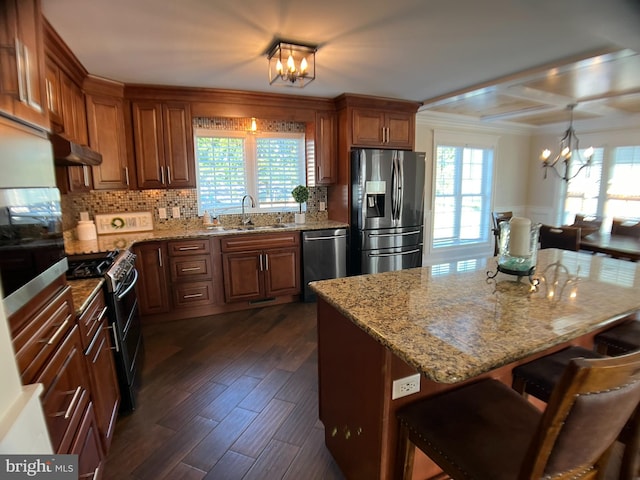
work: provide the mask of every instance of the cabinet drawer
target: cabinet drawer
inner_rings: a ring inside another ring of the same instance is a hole
[[[172,258],[170,259],[171,273],[171,280],[175,282],[189,280],[202,280],[211,278],[212,270],[211,256],[200,255],[199,256]]]
[[[296,231],[292,232],[279,234],[256,234],[240,235],[225,237],[221,239],[221,247],[223,252],[233,252],[253,250],[262,250],[270,248],[290,247],[299,245],[300,233]]]
[[[94,338],[96,332],[102,323],[102,321],[107,311],[104,299],[104,296],[100,291],[92,300],[87,308],[77,320],[83,347],[86,351]]]
[[[43,384],[44,390],[41,397],[43,410],[48,428],[50,437],[54,451],[66,453],[70,446],[84,411],[89,401],[89,383],[82,346],[77,326],[74,326],[36,381]]]
[[[174,305],[177,307],[210,305],[214,303],[213,286],[212,282],[192,282],[175,285],[173,292],[174,294]]]
[[[210,250],[210,242],[206,239],[193,239],[195,240],[183,241],[174,241],[168,242],[169,256],[173,257],[190,255],[209,254]]]
[[[25,327],[15,336],[14,341],[16,352],[16,358],[24,384],[32,383],[35,377],[56,349],[69,330],[74,326],[75,315],[70,286],[65,286],[57,295],[53,297],[46,307],[39,311],[25,323]]]

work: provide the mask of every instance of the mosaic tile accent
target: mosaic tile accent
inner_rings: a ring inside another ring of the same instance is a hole
[[[96,214],[123,212],[152,211],[153,215],[154,226],[160,227],[172,219],[159,219],[158,208],[166,207],[170,216],[173,207],[179,207],[182,219],[187,221],[199,218],[197,214],[197,189],[169,190],[152,190],[93,191],[89,193],[67,194],[61,196],[61,204],[63,216],[63,229],[68,230],[74,228],[80,218],[80,212],[87,211],[92,220]],[[326,212],[319,212],[320,201],[327,202],[327,187],[311,187],[309,199],[306,206],[308,214],[321,219],[326,217]],[[220,215],[220,221],[224,224],[234,224],[239,222],[234,219],[240,215]],[[252,218],[265,216],[265,224],[273,221],[279,214],[274,212],[266,214],[252,214]],[[284,222],[293,222],[293,212],[282,212]]]
[[[251,118],[193,117],[193,127],[198,128],[225,131],[246,131],[250,130],[251,124]],[[256,124],[258,132],[276,132],[299,133],[305,133],[305,123],[301,122],[276,120],[265,120],[256,118]]]

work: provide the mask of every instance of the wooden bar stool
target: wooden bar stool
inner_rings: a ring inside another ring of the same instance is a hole
[[[616,438],[640,401],[640,352],[624,356],[593,359],[571,359],[555,388],[543,413],[509,387],[493,379],[486,379],[410,404],[397,412],[400,425],[396,478],[410,478],[415,447],[420,448],[450,476],[456,479],[529,480],[551,477],[555,479],[595,479],[602,473]]]
[[[579,358],[605,358],[606,351],[597,352],[580,347],[573,346],[553,354],[545,356],[514,368],[512,373],[513,377],[513,389],[524,396],[531,395],[545,402],[549,402],[553,389],[560,379],[563,371],[572,359]],[[639,468],[637,456],[640,445],[640,408],[637,408],[634,414],[625,425],[618,439],[625,447],[621,463],[619,480],[632,480],[637,478]]]
[[[637,314],[635,318],[611,328],[597,335],[594,339],[595,346],[597,351],[604,354],[614,356],[628,353],[640,349],[640,320],[636,319],[638,316]]]

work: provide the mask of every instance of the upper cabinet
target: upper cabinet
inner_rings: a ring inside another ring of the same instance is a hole
[[[388,111],[374,109],[354,108],[352,116],[352,144],[355,146],[393,148],[404,149],[413,150],[415,123],[415,113]]]
[[[89,145],[94,149],[102,154],[102,161],[100,165],[91,167],[93,176],[93,189],[101,190],[128,189],[133,183],[130,173],[129,162],[127,152],[127,142],[125,116],[125,102],[123,98],[123,85],[90,77],[85,80],[85,89],[87,93],[87,100],[86,104],[89,135]]]
[[[196,187],[194,151],[190,104],[180,102],[164,102],[134,101],[132,105],[134,149],[138,187],[142,189],[163,188],[192,188]]]
[[[314,134],[315,142],[315,185],[330,185],[335,183],[337,179],[337,117],[335,112],[329,111],[316,112],[315,119],[315,130]]]
[[[49,130],[49,119],[45,93],[45,69],[43,45],[42,19],[39,0],[5,0],[0,5],[0,109],[5,113],[33,126]]]

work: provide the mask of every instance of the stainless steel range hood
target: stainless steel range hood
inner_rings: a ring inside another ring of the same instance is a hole
[[[80,145],[71,141],[62,135],[58,134],[51,134],[50,139],[53,147],[54,159],[56,165],[69,166],[75,166],[88,165],[93,166],[102,164],[102,155],[85,145]]]

